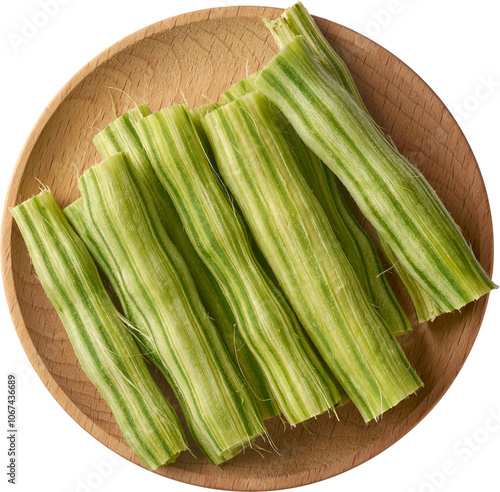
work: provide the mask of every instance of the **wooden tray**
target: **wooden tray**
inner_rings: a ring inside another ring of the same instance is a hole
[[[93,135],[113,119],[110,92],[120,115],[137,103],[148,102],[154,111],[185,98],[193,106],[217,99],[220,93],[247,74],[261,68],[276,52],[275,44],[261,21],[261,16],[278,17],[282,10],[262,7],[225,7],[194,12],[165,20],[132,34],[99,55],[73,77],[48,106],[36,124],[21,153],[8,191],[2,226],[2,264],[5,289],[14,324],[22,344],[33,366],[52,395],[76,422],[109,448],[135,463],[139,463],[125,443],[107,406],[80,368],[63,327],[36,279],[24,243],[7,209],[37,193],[41,183],[50,188],[61,205],[65,206],[77,198],[77,175],[100,160],[92,142]],[[337,475],[362,463],[386,449],[413,428],[434,406],[453,382],[471,349],[485,312],[487,296],[459,312],[441,316],[432,324],[420,324],[411,334],[401,338],[403,348],[425,383],[425,387],[390,411],[378,422],[364,423],[351,403],[339,410],[339,421],[323,416],[295,429],[285,428],[277,418],[269,422],[268,428],[279,453],[248,451],[219,468],[211,466],[195,447],[196,459],[185,452],[175,464],[164,467],[156,473],[187,483],[228,490],[264,490],[299,486]],[[391,135],[398,148],[423,172],[462,229],[487,272],[492,272],[493,233],[489,206],[480,171],[466,140],[448,110],[426,84],[402,62],[372,41],[335,23],[318,18],[317,23],[349,66],[369,109],[377,120]],[[391,281],[411,320],[415,320],[409,301],[396,280],[391,276]]]

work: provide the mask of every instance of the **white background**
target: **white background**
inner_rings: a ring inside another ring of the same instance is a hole
[[[455,0],[357,0],[338,2],[304,0],[311,13],[335,21],[370,37],[399,57],[424,79],[457,117],[477,159],[487,187],[497,236],[496,257],[500,257],[498,233],[500,229],[500,160],[498,143],[500,139],[500,31],[497,24],[500,11],[496,0],[459,1]],[[367,463],[340,476],[305,487],[308,492],[332,490],[381,492],[500,491],[500,294],[494,291],[476,343],[458,378],[434,410],[412,431],[389,449]],[[33,20],[41,10],[42,0],[4,1],[0,22],[0,45],[2,65],[0,88],[3,115],[0,119],[0,200],[3,204],[10,177],[23,144],[41,112],[72,75],[103,50],[126,35],[159,20],[186,12],[205,8],[243,4],[237,0],[215,0],[174,2],[154,0],[57,0],[59,8],[30,39],[20,40],[24,19]],[[0,429],[6,428],[7,373],[14,372],[18,377],[18,466],[16,487],[6,483],[7,443],[5,438],[0,439],[0,489],[23,491],[91,491],[146,490],[192,491],[194,487],[160,477],[124,460],[115,460],[115,455],[80,428],[57,404],[33,371],[16,335],[4,297],[0,297],[1,340],[0,405]],[[247,4],[287,7],[292,2],[277,0],[261,0]],[[499,423],[493,427],[493,415],[497,416]],[[500,283],[497,271],[493,279]]]

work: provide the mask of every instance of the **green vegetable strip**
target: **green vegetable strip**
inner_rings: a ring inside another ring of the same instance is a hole
[[[126,154],[117,154],[106,159],[86,172],[79,180],[88,229],[84,235],[90,237],[106,262],[109,279],[120,298],[126,316],[133,324],[145,349],[170,383],[181,405],[189,429],[199,446],[213,463],[217,464],[240,451],[264,431],[254,400],[229,357],[217,331],[205,310],[186,264],[164,230],[152,200],[137,188]]]
[[[189,110],[192,123],[200,139],[209,162],[217,177],[218,175],[217,164],[214,155],[202,124],[202,119],[205,115],[223,105],[225,103],[211,103],[195,108]],[[255,242],[251,241],[253,251],[257,260],[278,289],[280,289],[277,280],[275,276]],[[231,196],[230,200],[236,212],[241,215],[237,204]],[[280,412],[275,408],[275,416]],[[262,384],[262,379],[258,384]]]
[[[214,170],[217,172],[217,164],[211,147],[202,124],[202,118],[212,111],[220,107],[225,103],[209,103],[196,108],[190,109],[190,114],[193,125],[201,141],[205,151]],[[235,84],[225,93],[221,97],[225,100],[230,101],[254,90],[252,80],[259,74],[257,72],[247,77],[247,79]],[[262,267],[265,273],[273,283],[279,291],[283,294],[277,279],[255,241],[252,241],[251,246],[257,260]],[[237,330],[234,334],[237,339],[237,346],[243,348],[237,352],[239,359],[243,355],[247,357],[254,357]],[[245,371],[245,368],[252,366],[254,371],[258,370],[259,379],[264,379],[261,370],[253,365],[247,364],[241,364],[241,368],[247,379],[255,380],[255,375],[251,372]],[[336,384],[338,390],[341,397],[334,407],[342,406],[350,400],[340,384]],[[308,338],[307,333],[303,331],[318,359],[331,378],[337,383],[333,375],[327,366],[323,362],[319,354]],[[220,331],[227,345],[233,345],[229,332]],[[231,196],[231,202],[238,214],[241,215],[238,205]],[[274,415],[280,414],[273,399],[269,400],[274,404]],[[300,141],[302,148],[307,150],[312,156],[316,157],[314,153],[310,152],[308,148]],[[293,128],[288,124],[289,129],[294,132]],[[264,381],[260,381],[258,385],[262,385]],[[271,390],[267,390],[269,394]]]
[[[82,368],[109,405],[119,427],[131,449],[148,468],[153,469],[174,461],[180,452],[188,448],[182,428],[174,411],[153,380],[136,344],[111,301],[103,285],[95,265],[83,244],[73,231],[50,192],[43,192],[10,210],[20,229],[26,243],[37,277],[50,300],[59,314]]]
[[[304,179],[276,117],[276,113],[266,98],[259,93],[252,93],[209,114],[204,119],[205,127],[217,160],[223,179],[238,202],[254,237],[276,275],[290,303],[319,352],[366,421],[373,419],[418,389],[421,383],[398,344],[371,305],[354,271],[334,233],[322,208]]]
[[[303,5],[299,2],[285,10],[282,16],[276,20],[263,19],[266,25],[271,31],[279,47],[282,48],[297,35],[303,35],[311,49],[318,58],[324,69],[345,89],[351,94],[359,106],[370,116],[358,92],[348,68],[323,35],[313,19]],[[433,296],[423,289],[400,265],[390,247],[382,237],[378,235],[379,243],[386,258],[393,264],[393,268],[408,292],[413,303],[417,316],[420,321],[431,319],[442,313],[436,307]],[[383,132],[376,126],[380,135],[384,136]],[[393,141],[389,140],[391,146]]]
[[[225,103],[211,103],[192,109],[189,111],[193,125],[201,141],[205,151],[214,170],[218,173],[217,166],[210,143],[202,124],[202,118],[212,111],[220,107]],[[235,346],[243,348],[235,352],[234,358],[249,357],[257,364],[251,352],[246,345],[238,331],[233,330],[235,335],[225,331],[220,331],[227,346]],[[278,281],[272,270],[256,242],[252,240],[251,245],[257,261],[261,266],[266,274],[278,290],[283,294]],[[251,380],[255,380],[255,375],[251,372],[244,370],[248,367],[252,367],[254,371],[258,370],[259,379],[263,379],[258,383],[262,386],[264,378],[260,367],[256,368],[253,362],[249,363],[241,364],[242,371],[247,379]],[[335,408],[341,406],[349,401],[348,396],[338,383],[337,388],[340,394],[340,400],[335,404]],[[241,215],[241,211],[233,197],[231,197],[231,202],[238,214]],[[273,410],[275,416],[280,413],[274,400],[270,397],[270,402],[274,405]],[[327,366],[323,363],[324,368],[332,379],[337,383],[333,375]],[[321,361],[321,357],[308,338],[308,340],[318,359]],[[301,147],[307,150],[311,155],[315,157],[314,153],[310,152],[306,146],[302,143]],[[250,82],[244,90],[252,91]],[[229,88],[228,94],[232,92],[232,88]],[[289,128],[294,132],[293,128],[288,124]],[[232,340],[237,337],[236,344]],[[252,74],[248,79],[253,79]],[[303,332],[307,339],[307,333]],[[267,393],[271,395],[269,388]]]
[[[298,144],[295,150],[295,158],[304,177],[324,211],[337,239],[354,270],[369,299],[371,305],[375,307],[380,317],[394,336],[398,336],[411,331],[412,327],[404,311],[395,296],[388,282],[373,242],[351,212],[342,195],[337,178],[307,147]],[[296,141],[302,143],[299,137],[295,134]],[[295,132],[292,127],[289,134],[293,135]]]
[[[303,142],[292,126],[280,111],[276,109],[273,116],[294,155],[301,172],[308,183],[326,214],[334,232],[352,266],[371,300],[372,305],[376,306],[380,316],[393,334],[397,336],[411,331],[412,327],[405,313],[396,298],[383,272],[382,266],[374,245],[368,235],[355,218],[344,200],[336,177]],[[234,100],[256,90],[255,81],[257,73],[234,85],[222,96],[230,100]]]
[[[391,250],[399,265],[434,301],[435,307],[429,318],[457,309],[485,294],[495,287],[474,256],[457,226],[423,176],[381,136],[372,120],[355,102],[352,98],[322,67],[314,58],[304,39],[298,35],[274,58],[255,81],[258,88],[280,108],[303,140],[342,181],[362,211]]]
[[[263,18],[263,21],[270,31],[279,48],[282,49],[296,36],[303,36],[311,50],[325,70],[351,95],[361,109],[370,115],[360,95],[356,85],[348,68],[342,59],[327,40],[310,14],[300,1],[296,3],[283,11],[283,15],[276,19],[271,19]],[[381,136],[386,137],[380,127],[376,126],[377,133]]]
[[[359,107],[367,111],[363,101],[356,86],[349,70],[342,59],[329,43],[310,14],[300,1],[284,10],[283,14],[277,19],[270,19],[264,18],[263,21],[270,31],[280,50],[284,48],[295,36],[299,35],[303,36],[305,40],[318,60],[326,71],[343,87],[352,95]]]
[[[176,105],[152,115],[137,124],[138,131],[157,173],[176,206],[185,228],[195,248],[220,284],[234,312],[241,335],[256,357],[267,377],[275,398],[286,420],[293,425],[332,408],[339,399],[338,391],[302,334],[300,325],[289,306],[256,260],[251,248],[247,232],[240,218],[235,212],[220,182],[211,169],[191,121],[189,114],[183,106]]]
[[[345,89],[350,93],[360,108],[364,110],[371,117],[368,112],[353,80],[349,70],[343,61],[323,35],[314,20],[303,5],[299,2],[286,9],[280,18],[272,20],[263,18],[265,24],[270,30],[276,42],[281,49],[297,35],[302,35],[313,52],[318,58],[324,69]],[[413,303],[418,319],[423,320],[431,319],[438,315],[441,311],[436,311],[433,297],[424,290],[400,266],[390,247],[383,238],[378,235],[379,244],[386,258],[393,264],[393,268],[408,292]],[[377,125],[377,129],[381,136],[386,136]],[[393,144],[389,138],[389,144]]]
[[[177,212],[170,198],[159,181],[134,127],[135,122],[152,113],[147,105],[141,105],[126,113],[109,125],[95,137],[94,142],[103,159],[120,152],[128,152],[136,183],[142,194],[150,196],[159,215],[163,225],[172,241],[183,257],[192,275],[203,303],[214,321],[235,364],[242,372],[255,398],[260,413],[263,419],[276,416],[280,411],[273,400],[265,378],[257,362],[251,352],[242,341],[238,333],[234,328],[235,319],[230,307],[216,280],[195,251],[187,235]],[[200,115],[220,104],[216,103],[190,111]],[[212,154],[207,141],[205,150]]]

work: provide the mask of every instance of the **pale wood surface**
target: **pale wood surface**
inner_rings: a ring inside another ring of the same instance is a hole
[[[94,134],[114,119],[109,97],[111,91],[120,115],[134,105],[129,98],[111,87],[123,90],[137,103],[148,102],[154,111],[186,99],[191,106],[218,99],[218,95],[233,83],[263,66],[277,51],[273,40],[260,20],[262,16],[277,17],[282,10],[262,7],[226,7],[195,12],[162,21],[127,37],[99,55],[71,79],[44,111],[23,148],[11,181],[3,217],[1,250],[4,284],[13,322],[26,353],[43,382],[62,407],[88,432],[111,449],[135,463],[139,463],[125,443],[107,406],[80,368],[62,325],[36,279],[20,234],[7,209],[39,192],[40,182],[49,187],[63,207],[78,197],[76,177],[99,160],[92,143]],[[208,487],[237,490],[277,489],[307,484],[336,475],[362,463],[384,450],[413,428],[432,408],[446,391],[460,370],[476,338],[487,303],[486,297],[456,313],[442,316],[433,323],[424,323],[401,339],[405,351],[425,383],[425,388],[384,415],[381,421],[365,425],[351,403],[339,410],[339,420],[323,416],[295,429],[285,428],[277,418],[269,422],[268,429],[279,453],[248,451],[220,468],[212,467],[195,447],[196,459],[185,452],[175,464],[159,469],[158,473],[180,481]],[[493,233],[489,206],[480,171],[465,138],[447,109],[425,83],[403,63],[379,46],[358,34],[325,19],[317,19],[321,28],[349,66],[369,109],[404,154],[421,169],[460,226],[486,270],[492,272]],[[391,281],[414,325],[416,320],[406,296],[392,276]],[[162,386],[171,399],[171,394],[162,381]]]

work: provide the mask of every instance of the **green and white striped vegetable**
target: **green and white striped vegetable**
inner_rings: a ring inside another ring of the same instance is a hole
[[[283,114],[276,107],[273,118],[287,142],[288,146],[295,156],[295,160],[301,172],[323,209],[342,248],[370,299],[371,304],[376,307],[380,317],[392,333],[397,336],[411,331],[412,327],[407,316],[395,296],[388,282],[374,244],[352,213],[344,199],[337,179],[333,172],[322,163],[314,152],[306,146]],[[230,101],[257,90],[254,81],[260,72],[256,72],[246,79],[234,85],[221,96]]]
[[[434,307],[421,322],[443,313],[453,311],[480,297],[496,287],[479,264],[455,223],[421,173],[389,144],[367,113],[358,106],[352,96],[331,77],[317,61],[302,36],[296,36],[261,72],[255,82],[256,86],[278,106],[304,141],[340,179],[391,252],[401,269],[433,299]]]
[[[25,241],[38,279],[61,319],[83,370],[107,402],[125,439],[133,451],[148,468],[153,469],[174,461],[181,452],[187,449],[187,444],[176,414],[155,383],[135,342],[105,290],[96,267],[84,245],[70,226],[51,193],[46,190],[10,210],[19,227]]]
[[[270,30],[280,50],[297,35],[302,35],[313,52],[317,57],[324,69],[345,89],[350,93],[360,108],[371,118],[352,78],[350,71],[343,61],[323,35],[321,31],[307,10],[301,3],[297,3],[286,9],[278,19],[263,19],[265,24]],[[418,319],[422,321],[434,318],[440,312],[436,312],[433,297],[418,284],[400,265],[390,247],[382,237],[378,234],[378,241],[384,255],[389,261],[408,292],[413,303]],[[378,125],[373,121],[381,137],[386,137]],[[389,143],[393,146],[393,142],[389,139]]]
[[[366,232],[351,212],[342,194],[338,180],[335,176],[303,142],[281,112],[277,110],[278,118],[287,130],[284,134],[301,172],[326,215],[334,233],[362,286],[370,303],[376,310],[379,316],[393,335],[398,336],[411,331],[412,327],[405,312],[396,298],[389,284],[374,244]]]
[[[183,106],[175,105],[141,120],[137,125],[138,131],[159,177],[174,202],[188,234],[197,251],[218,281],[232,308],[237,321],[237,329],[259,362],[273,392],[275,399],[287,421],[293,425],[326,411],[339,401],[339,392],[310,347],[292,310],[258,263],[251,248],[247,231],[231,204],[225,191],[206,158],[200,141],[194,129],[188,111]]]
[[[134,325],[134,332],[148,355],[170,383],[182,408],[189,430],[202,450],[213,464],[218,464],[235,455],[265,431],[251,394],[238,373],[202,303],[193,280],[186,264],[164,230],[152,200],[135,186],[135,175],[131,172],[128,156],[124,153],[109,157],[83,174],[78,181],[83,200],[74,208],[68,207],[66,211],[73,226],[85,240],[103,268],[120,300],[126,316]]]
[[[218,176],[217,164],[211,147],[202,124],[202,119],[205,115],[223,105],[225,102],[219,103],[209,103],[189,110],[192,123],[199,137],[209,162],[216,175]],[[264,270],[266,274],[279,290],[281,289],[275,276],[255,242],[251,240],[252,249],[258,262]],[[231,196],[230,200],[237,214],[241,215],[237,204]],[[263,381],[260,374],[258,375],[259,383],[254,385],[261,386]],[[249,375],[248,378],[252,380],[256,378]],[[279,414],[279,410],[275,409],[275,415]],[[243,346],[245,351],[249,351],[247,347]]]
[[[297,2],[290,7],[285,9],[282,15],[276,19],[263,19],[266,26],[270,31],[280,50],[284,48],[295,36],[301,35],[305,40],[318,60],[326,71],[343,87],[352,95],[359,107],[368,112],[361,97],[350,72],[343,60],[333,48],[325,37],[312,17],[301,2]]]
[[[319,352],[366,421],[373,419],[417,390],[421,383],[399,345],[373,307],[334,233],[323,210],[303,177],[271,104],[262,94],[255,92],[236,100],[207,115],[203,121],[223,179],[238,202],[252,234],[277,277],[290,303]]]
[[[260,413],[263,419],[271,418],[279,414],[279,410],[273,399],[266,380],[255,358],[234,328],[236,321],[231,309],[216,280],[195,251],[185,231],[179,216],[170,198],[159,181],[134,127],[135,122],[152,113],[147,105],[141,105],[124,114],[109,125],[94,138],[94,142],[103,159],[120,152],[127,152],[137,186],[143,195],[149,195],[170,238],[183,257],[192,275],[203,303],[213,319],[236,366],[241,370],[254,396]],[[199,123],[198,128],[202,133],[201,138],[205,139],[205,152],[214,161],[211,149],[198,119],[206,112],[220,105],[215,102],[190,110]]]
[[[205,105],[190,109],[189,113],[194,127],[199,136],[210,163],[215,172],[218,173],[217,166],[210,143],[202,124],[202,120],[204,116],[223,105],[224,103],[210,103]],[[227,92],[220,96],[229,102],[253,90],[253,80],[258,73],[252,74],[242,81],[230,87]],[[262,267],[265,273],[282,295],[283,293],[276,277],[256,242],[252,240],[251,244],[256,260]],[[238,359],[241,359],[242,355],[248,357],[251,353],[237,330],[234,334],[237,338],[237,346],[246,349],[244,355],[242,350],[238,350]],[[348,396],[340,385],[337,385],[340,395],[340,400],[336,403],[335,407],[341,406],[349,401]],[[247,379],[255,380],[255,373],[249,372],[245,370],[251,364],[241,364],[241,369]],[[299,139],[296,143],[312,157],[317,159],[314,153],[307,148]],[[241,212],[236,201],[231,196],[230,200],[237,213],[241,216]],[[323,362],[323,366],[334,381],[335,379],[328,367]],[[270,400],[274,403],[275,416],[279,414],[279,409],[277,409],[274,400]],[[315,349],[314,345],[310,344],[319,359],[322,363],[321,357]],[[290,130],[294,133],[293,127],[288,124],[286,131]],[[259,367],[259,379],[263,378]],[[232,340],[225,340],[228,346]],[[253,372],[257,369],[253,366]],[[259,386],[263,384],[260,380]],[[224,338],[225,333],[221,332]],[[327,169],[323,165],[322,169]],[[307,333],[303,332],[307,338]],[[335,179],[334,175],[330,173]]]

